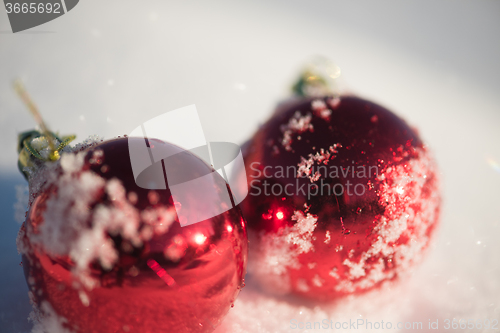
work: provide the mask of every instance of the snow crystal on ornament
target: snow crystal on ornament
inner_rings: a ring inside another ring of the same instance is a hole
[[[298,253],[306,253],[312,250],[313,246],[309,239],[311,237],[316,225],[317,218],[309,213],[308,212],[306,217],[301,211],[295,211],[291,219],[294,221],[297,221],[293,226],[291,231],[285,237],[286,241],[290,244],[298,245],[297,246]]]
[[[357,261],[347,257],[342,263],[348,268],[346,275],[347,279],[343,279],[334,289],[343,292],[351,292],[368,289],[380,282],[392,279],[393,277],[406,275],[414,265],[420,261],[425,249],[429,244],[430,229],[434,228],[434,224],[428,221],[436,221],[439,213],[436,203],[440,201],[437,180],[431,183],[432,188],[425,189],[427,174],[433,174],[434,165],[427,151],[417,149],[419,158],[410,160],[405,164],[397,165],[390,167],[377,178],[382,182],[380,188],[379,201],[381,205],[386,207],[384,215],[380,219],[374,229],[376,240],[367,251],[356,255]],[[393,269],[385,270],[386,264],[382,258],[391,258],[396,264]],[[400,239],[410,240],[402,243]]]
[[[321,99],[316,99],[311,102],[311,107],[314,112],[321,118],[328,120],[332,112],[329,108],[328,110],[326,103]]]
[[[103,140],[104,139],[100,136],[96,135],[91,135],[80,143],[77,144],[73,147],[69,147],[69,151],[77,152],[78,151],[82,151],[94,146],[102,142]]]
[[[311,124],[312,116],[310,113],[304,116],[301,115],[300,111],[296,111],[294,115],[290,118],[287,124],[281,126],[280,129],[283,134],[282,144],[285,148],[285,150],[290,151],[292,150],[291,146],[292,140],[292,134],[299,134],[308,131],[313,131],[314,129],[313,125]]]
[[[85,162],[86,151],[75,153],[64,153],[58,163],[50,163],[37,170],[37,177],[30,182],[32,196],[45,190],[55,191],[45,203],[46,207],[42,215],[43,219],[51,223],[41,223],[37,228],[37,233],[32,234],[30,241],[33,245],[42,248],[50,255],[63,256],[68,255],[75,264],[73,272],[89,289],[96,283],[90,278],[89,264],[96,259],[104,269],[111,270],[119,257],[111,239],[106,234],[119,235],[136,247],[142,245],[143,241],[151,239],[152,235],[166,233],[176,217],[175,209],[161,207],[149,208],[140,213],[128,199],[125,189],[119,180],[115,179],[106,180],[93,172],[82,170]],[[96,137],[91,137],[77,147],[87,147],[95,145],[100,139]],[[111,200],[106,204],[97,204],[91,211],[90,209],[104,192]],[[18,241],[18,251],[23,254],[27,251],[22,241]],[[141,219],[152,228],[139,231]],[[98,150],[93,156],[102,159],[102,151]],[[40,195],[32,204],[37,206],[37,200],[41,200]],[[23,229],[17,239],[22,239]]]
[[[57,314],[52,307],[49,302],[45,301],[41,302],[39,307],[36,302],[32,292],[30,290],[28,293],[30,300],[33,309],[29,315],[28,320],[34,324],[33,328],[31,333],[74,333],[63,326],[67,323],[67,319]]]
[[[23,223],[26,217],[27,208],[29,200],[29,187],[25,185],[16,185],[15,189],[16,191],[16,202],[14,205],[14,215],[15,221],[19,223]]]
[[[328,150],[321,148],[320,151],[315,154],[309,154],[307,159],[301,156],[301,161],[298,165],[297,173],[297,177],[308,176],[311,182],[311,183],[317,181],[321,176],[321,172],[317,171],[311,176],[312,171],[311,169],[315,163],[319,165],[320,164],[328,165],[328,161],[335,158],[335,153],[338,153],[337,148],[342,146],[339,143],[334,145],[330,146]]]
[[[62,154],[60,161],[61,168],[63,169],[63,172],[70,173],[74,173],[80,171],[83,166],[85,157],[85,153],[80,153],[76,154]]]
[[[266,280],[263,284],[274,293],[285,294],[291,290],[290,279],[288,272],[288,268],[300,269],[301,266],[298,260],[298,256],[303,253],[307,253],[314,250],[311,240],[312,235],[316,227],[317,218],[309,213],[306,215],[300,211],[295,211],[292,220],[297,221],[293,226],[281,229],[278,235],[264,234],[261,237],[260,248],[253,250],[255,257],[251,262],[256,263],[249,269],[260,276],[264,276]]]
[[[332,109],[335,109],[339,107],[341,102],[341,97],[335,97],[333,98],[329,98],[327,101],[329,105]]]
[[[171,225],[175,220],[177,216],[176,211],[174,207],[167,208],[163,207],[158,207],[156,208],[148,208],[141,212],[141,217],[143,221],[151,226],[154,233],[158,234],[162,234],[166,233]]]

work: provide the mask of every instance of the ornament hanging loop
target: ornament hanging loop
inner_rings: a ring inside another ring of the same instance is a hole
[[[14,81],[14,89],[21,99],[25,104],[37,123],[39,130],[32,130],[20,133],[18,137],[18,168],[27,180],[29,177],[29,173],[27,169],[32,168],[43,162],[50,162],[57,161],[60,157],[60,153],[69,143],[75,139],[75,135],[72,135],[60,137],[49,130],[37,108],[26,91],[20,80]]]
[[[317,56],[305,65],[298,78],[292,88],[293,94],[303,97],[315,97],[331,95],[332,96],[337,96],[340,94],[337,86],[337,81],[341,74],[341,69],[334,63],[325,57]]]
[[[47,137],[50,149],[53,153],[56,150],[53,141],[53,137],[51,133],[45,123],[38,109],[31,99],[26,90],[24,86],[20,80],[16,80],[13,85],[16,92],[20,98],[25,104],[35,120],[37,124],[40,128],[43,135]]]

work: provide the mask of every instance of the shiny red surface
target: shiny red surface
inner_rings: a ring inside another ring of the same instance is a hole
[[[297,224],[291,218],[297,210],[317,216],[317,225],[312,235],[302,237],[313,244],[315,250],[299,255],[300,268],[288,267],[286,274],[290,277],[291,287],[290,292],[315,299],[330,300],[345,294],[364,291],[396,278],[409,269],[397,262],[399,247],[420,241],[422,250],[426,248],[437,223],[437,218],[420,218],[424,208],[435,216],[439,214],[440,200],[432,196],[437,189],[437,171],[430,167],[420,196],[415,197],[409,190],[392,202],[385,202],[381,199],[383,183],[390,187],[395,167],[408,167],[405,177],[416,177],[416,170],[409,168],[410,162],[423,163],[430,159],[423,144],[415,130],[411,128],[400,118],[381,106],[356,97],[344,96],[336,107],[332,107],[330,97],[320,98],[332,111],[328,117],[318,115],[311,105],[312,99],[295,99],[279,105],[275,113],[254,135],[244,146],[244,155],[248,184],[260,189],[262,193],[256,196],[257,190],[250,187],[250,194],[241,205],[248,227],[251,243],[250,260],[262,260],[262,254],[269,250],[264,247],[263,237],[282,237],[286,228]],[[304,194],[295,192],[291,195],[265,195],[262,180],[269,182],[268,191],[273,184],[280,184],[276,188],[293,185],[294,190],[303,185],[307,188],[312,183],[309,178],[281,177],[274,174],[278,167],[296,166],[303,158],[339,143],[334,159],[329,159],[328,166],[376,166],[379,172],[378,176],[387,176],[385,182],[375,175],[365,178],[352,177],[352,174],[335,178],[319,177],[327,184],[361,184],[367,189],[364,195],[316,195],[309,198]],[[379,236],[375,231],[381,224],[382,215],[389,220],[399,217],[409,206],[418,218],[408,222],[407,229],[395,242],[385,245],[396,248],[396,253],[386,256],[378,254],[366,259],[366,266],[383,259],[384,267],[381,273],[385,276],[373,286],[363,288],[358,286],[349,291],[340,287],[343,282],[361,283],[364,277],[354,278],[344,263],[346,259],[356,261],[373,247]],[[291,150],[287,150],[282,143],[283,128],[298,110],[302,115],[311,114],[313,128],[292,134]],[[269,276],[260,276],[258,270],[249,270],[249,274],[255,276],[264,286],[269,282]],[[424,223],[425,237],[418,239],[413,234]],[[299,287],[303,281],[308,282],[308,290]],[[270,177],[264,177],[263,172],[267,166]],[[251,262],[251,267],[257,266],[260,262]],[[407,259],[412,264],[419,261]],[[314,285],[315,279],[322,282]],[[338,274],[337,279],[331,277]]]
[[[92,289],[78,287],[78,280],[72,273],[73,263],[66,257],[54,257],[45,253],[43,248],[31,246],[30,237],[42,223],[51,223],[43,219],[46,201],[59,190],[53,186],[41,193],[36,193],[26,221],[22,227],[26,232],[22,240],[29,251],[23,255],[23,266],[28,284],[37,304],[47,301],[59,316],[64,317],[66,321],[65,327],[81,333],[122,332],[211,332],[220,322],[231,306],[241,289],[246,268],[247,242],[245,223],[238,208],[234,208],[220,215],[182,228],[177,219],[165,234],[157,235],[139,247],[133,247],[119,236],[110,236],[119,252],[119,260],[111,270],[105,270],[96,262],[92,263],[92,276],[99,281],[99,286]],[[106,179],[117,178],[122,182],[127,192],[134,191],[137,195],[136,209],[142,210],[160,205],[168,207],[173,205],[169,190],[155,190],[159,197],[155,205],[151,205],[150,191],[136,186],[131,169],[128,151],[127,138],[120,138],[102,143],[90,149],[84,169],[89,169]],[[212,171],[205,163],[193,156],[188,168],[206,173]],[[170,245],[182,254],[178,261],[168,259],[163,253]],[[104,153],[103,160],[98,163],[88,163],[95,149],[101,149]],[[96,203],[106,203],[106,196],[96,197]],[[88,304],[81,299],[81,291],[88,297]]]

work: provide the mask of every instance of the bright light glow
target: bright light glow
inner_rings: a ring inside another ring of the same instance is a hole
[[[491,168],[492,168],[496,171],[500,173],[500,164],[497,162],[492,158],[488,158],[487,161]]]
[[[396,190],[397,193],[402,194],[404,193],[404,189],[401,187],[397,187]]]
[[[282,220],[284,217],[284,213],[282,211],[278,211],[276,214],[276,217],[280,220]]]
[[[232,226],[228,225],[226,228],[228,232],[232,232],[233,229]]]
[[[195,243],[199,245],[201,245],[206,241],[207,237],[205,235],[201,234],[196,234],[194,238]]]

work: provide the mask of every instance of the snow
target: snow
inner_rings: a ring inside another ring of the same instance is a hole
[[[283,134],[283,137],[281,142],[286,151],[290,151],[292,150],[291,146],[292,142],[292,136],[295,134],[299,134],[308,131],[312,132],[314,128],[311,122],[313,116],[309,113],[303,116],[300,111],[296,111],[293,116],[289,119],[288,124],[282,125],[280,129]]]
[[[327,230],[325,235],[325,239],[324,243],[327,244],[329,244],[331,240],[331,237],[330,232],[331,231]]]
[[[152,230],[157,234],[161,234],[166,233],[171,225],[175,220],[177,216],[176,211],[174,207],[167,208],[163,207],[158,207],[156,208],[147,208],[141,212],[141,217],[144,222],[152,226]]]
[[[26,217],[26,207],[28,206],[29,198],[29,187],[26,185],[16,185],[15,189],[16,191],[16,202],[14,205],[14,218],[16,222],[20,224],[24,222]]]
[[[318,180],[322,176],[320,172],[316,171],[311,175],[314,170],[314,165],[315,163],[319,165],[321,164],[328,165],[329,160],[335,158],[337,152],[338,154],[337,148],[342,146],[339,144],[334,144],[326,150],[322,148],[314,154],[309,154],[307,159],[301,156],[301,162],[298,162],[297,177],[308,176],[311,182],[312,183]]]
[[[311,101],[311,107],[313,110],[315,114],[316,114],[321,118],[328,120],[330,116],[332,111],[328,109],[326,104],[323,100],[319,99]]]
[[[349,273],[349,281],[344,281],[335,288],[339,291],[351,292],[357,289],[368,289],[381,281],[388,280],[395,276],[404,277],[415,264],[420,262],[425,249],[431,241],[428,230],[434,226],[433,221],[437,221],[439,211],[437,208],[440,202],[439,192],[439,185],[435,181],[429,189],[431,196],[426,198],[423,194],[424,184],[428,175],[434,174],[436,169],[430,154],[424,150],[418,150],[418,159],[413,159],[403,165],[387,168],[387,177],[378,176],[383,183],[381,188],[379,200],[381,204],[387,203],[387,209],[374,231],[378,238],[368,251],[361,253],[359,260],[355,262],[347,259],[342,263],[350,268]],[[381,257],[392,257],[397,264],[395,270],[384,271],[384,261],[380,259],[374,263],[370,263],[371,258]],[[404,235],[411,241],[401,243],[397,242]],[[404,188],[405,194],[400,192]]]
[[[323,100],[319,99],[318,99],[311,101],[311,108],[315,111],[319,111],[323,110],[327,108],[326,104]]]
[[[90,290],[98,283],[90,277],[89,264],[97,260],[104,269],[111,270],[118,259],[118,253],[112,241],[106,234],[119,235],[136,247],[141,246],[144,240],[149,240],[153,235],[166,233],[176,218],[175,207],[167,208],[160,206],[139,212],[129,200],[136,201],[138,196],[134,193],[127,193],[120,181],[114,178],[106,180],[89,170],[83,169],[86,152],[79,150],[95,145],[101,139],[91,138],[73,148],[74,153],[68,152],[62,154],[59,162],[49,164],[36,170],[37,174],[31,183],[31,194],[53,191],[45,203],[46,207],[42,214],[44,222],[38,226],[38,233],[31,233],[30,240],[32,246],[43,248],[46,253],[55,256],[69,256],[75,264],[73,275]],[[104,153],[98,148],[93,154],[89,163],[99,163]],[[17,241],[20,254],[28,251],[22,241]],[[157,192],[151,191],[149,197],[150,201],[158,201]],[[98,203],[104,193],[109,197],[109,203]],[[81,295],[84,305],[89,299]],[[147,225],[140,230],[141,222]],[[36,205],[39,199],[29,204]],[[17,239],[21,239],[23,231]],[[87,208],[94,206],[91,211]]]
[[[330,328],[326,329],[322,328],[302,330],[293,325],[299,322],[305,323],[324,322],[332,322],[348,323],[347,329],[342,331],[373,332],[373,329],[367,329],[361,326],[349,328],[349,322],[355,322],[359,319],[369,320],[373,322],[382,320],[396,324],[398,322],[406,322],[407,317],[411,312],[410,299],[406,297],[400,297],[401,293],[407,289],[407,285],[405,284],[372,292],[359,297],[347,297],[335,302],[324,304],[318,304],[305,300],[292,297],[272,297],[256,289],[244,289],[235,303],[235,307],[229,311],[229,315],[215,333],[275,333],[304,332],[318,332],[341,331]]]
[[[39,137],[32,140],[31,139],[31,144],[34,149],[39,152],[40,156],[45,159],[48,159],[50,154],[50,148],[49,141],[47,138],[43,137]],[[60,143],[56,138],[52,138],[52,145],[57,148]]]
[[[81,142],[78,143],[74,145],[74,147],[69,148],[70,150],[75,151],[81,151],[96,145],[101,142],[103,141],[103,137],[102,137],[98,135],[90,135],[90,136]]]
[[[288,268],[300,269],[301,266],[297,258],[300,254],[313,251],[313,246],[310,240],[313,232],[316,227],[317,218],[309,213],[304,214],[302,211],[295,211],[292,220],[297,221],[293,226],[282,228],[277,235],[269,234],[263,234],[260,239],[260,248],[250,252],[249,265],[249,271],[252,271],[260,280],[261,285],[265,286],[267,291],[274,294],[286,294],[291,290]],[[303,285],[305,289],[308,285],[304,282]],[[249,243],[252,244],[252,238]]]
[[[67,321],[67,319],[57,314],[52,307],[47,301],[41,301],[40,307],[35,303],[33,293],[29,292],[30,302],[32,305],[33,309],[28,318],[34,325],[31,333],[74,333],[63,326]]]
[[[63,171],[63,172],[68,173],[74,173],[80,171],[84,163],[84,161],[85,153],[80,153],[78,154],[62,154],[61,158],[60,159],[60,164]]]
[[[333,109],[335,109],[340,105],[341,101],[341,97],[339,96],[336,97],[328,99],[328,102],[329,106]]]

